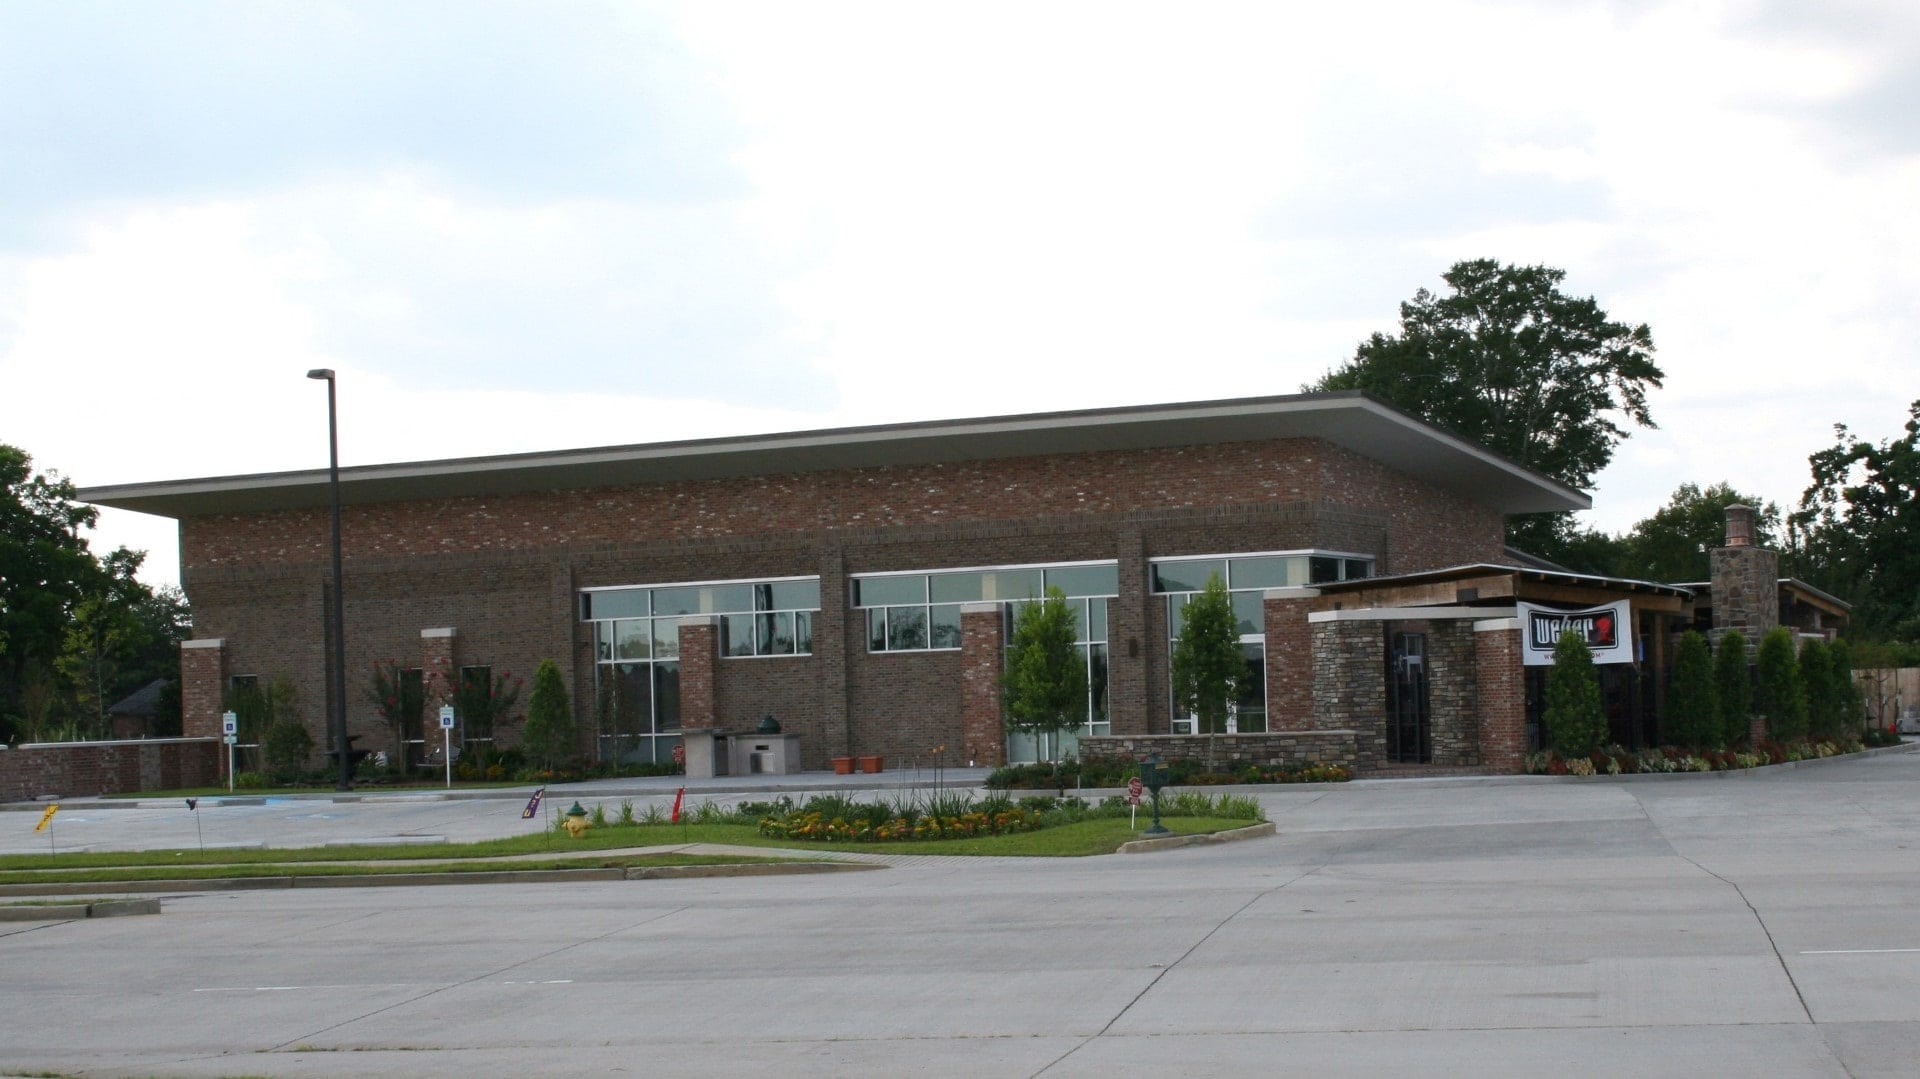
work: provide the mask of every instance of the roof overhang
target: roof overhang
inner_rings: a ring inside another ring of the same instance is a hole
[[[1318,438],[1506,514],[1590,508],[1588,496],[1357,391],[1339,392],[921,422],[571,450],[348,467],[340,469],[341,501],[352,504],[655,483],[1293,438]],[[319,507],[328,504],[328,471],[319,469],[83,488],[78,497],[93,504],[174,518]]]

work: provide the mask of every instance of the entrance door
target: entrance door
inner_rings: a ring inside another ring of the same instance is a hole
[[[1389,635],[1387,751],[1389,760],[1396,763],[1431,763],[1428,683],[1425,668],[1425,634],[1396,632]]]

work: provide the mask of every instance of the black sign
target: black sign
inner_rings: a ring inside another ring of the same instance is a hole
[[[1535,611],[1529,617],[1530,648],[1552,651],[1563,634],[1570,631],[1580,635],[1590,649],[1612,649],[1618,644],[1618,620],[1613,609],[1558,613]]]

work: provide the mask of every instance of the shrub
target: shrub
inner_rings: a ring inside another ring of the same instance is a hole
[[[542,659],[535,673],[521,740],[524,753],[543,769],[551,770],[572,755],[574,730],[566,688],[557,664],[552,659]]]
[[[1715,695],[1713,664],[1710,647],[1705,636],[1697,631],[1688,631],[1681,638],[1676,648],[1672,678],[1666,702],[1666,732],[1669,741],[1695,747],[1717,747],[1725,743],[1724,730],[1720,722]]]
[[[1799,671],[1806,703],[1808,736],[1815,738],[1829,738],[1837,735],[1840,727],[1840,710],[1834,694],[1830,650],[1823,640],[1808,640],[1800,647],[1798,658]]]
[[[1588,772],[1579,772],[1570,758],[1583,758],[1598,746],[1606,734],[1606,723],[1590,649],[1577,633],[1569,631],[1562,635],[1555,649],[1553,665],[1547,677],[1547,705],[1543,719],[1552,745],[1570,759],[1568,766],[1578,774],[1591,774],[1591,761],[1587,762]]]
[[[1791,632],[1784,627],[1776,627],[1763,637],[1757,655],[1758,675],[1754,706],[1766,719],[1769,737],[1777,743],[1804,737],[1807,729],[1806,701]]]
[[[1752,689],[1747,652],[1748,643],[1744,635],[1730,631],[1720,639],[1714,655],[1714,672],[1716,707],[1721,728],[1720,744],[1733,745],[1744,743],[1749,736],[1752,713]]]
[[[313,747],[312,737],[303,724],[293,720],[281,720],[266,729],[263,742],[263,753],[268,774],[277,782],[290,782],[303,770]]]

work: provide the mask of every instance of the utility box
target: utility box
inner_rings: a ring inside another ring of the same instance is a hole
[[[729,753],[733,774],[789,774],[799,769],[799,735],[746,733],[733,736],[730,741]]]

